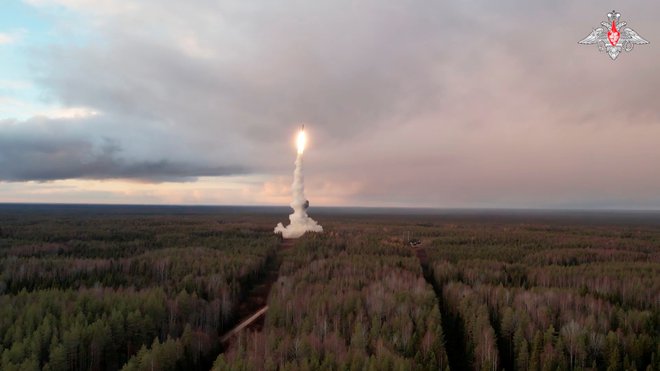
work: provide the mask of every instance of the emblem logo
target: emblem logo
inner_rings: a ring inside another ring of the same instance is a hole
[[[601,22],[601,27],[596,28],[585,38],[577,43],[587,45],[596,44],[600,52],[606,52],[612,60],[615,60],[624,49],[627,52],[631,51],[635,45],[649,44],[649,42],[640,36],[631,27],[626,27],[627,23],[620,20],[621,15],[614,10],[607,14],[608,22]]]

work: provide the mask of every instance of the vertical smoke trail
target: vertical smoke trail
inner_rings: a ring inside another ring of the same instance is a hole
[[[294,179],[292,186],[293,199],[290,205],[293,210],[293,214],[289,215],[290,223],[286,228],[280,223],[274,228],[274,233],[281,233],[284,238],[299,238],[306,232],[322,232],[323,228],[315,221],[308,216],[306,211],[308,204],[304,194],[304,179],[302,170],[303,166],[303,156],[305,140],[305,134],[302,129],[298,137],[298,150],[297,157],[295,162]]]

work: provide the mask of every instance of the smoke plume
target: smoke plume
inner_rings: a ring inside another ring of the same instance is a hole
[[[306,232],[322,232],[323,228],[314,220],[308,216],[306,210],[309,205],[304,194],[304,179],[302,170],[303,164],[303,153],[305,141],[304,131],[300,131],[298,138],[298,152],[295,164],[294,179],[292,186],[293,199],[290,205],[294,212],[289,215],[290,223],[288,226],[284,227],[282,223],[278,223],[274,230],[274,233],[281,233],[284,238],[299,238]]]

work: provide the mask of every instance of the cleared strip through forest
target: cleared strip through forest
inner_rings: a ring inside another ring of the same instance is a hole
[[[281,259],[279,252],[291,248],[295,241],[283,239],[277,254],[270,261],[262,280],[254,285],[245,298],[239,305],[238,312],[238,318],[241,318],[237,325],[221,336],[220,340],[223,345],[223,349],[227,349],[229,343],[234,336],[246,329],[251,329],[260,331],[264,323],[265,314],[268,308],[267,303],[269,293],[273,283],[276,282],[279,276],[279,268],[281,264]]]
[[[427,282],[432,285],[434,292],[435,292],[442,318],[441,324],[445,340],[445,344],[450,370],[470,370],[471,367],[465,345],[465,338],[464,327],[461,319],[450,315],[443,303],[442,291],[442,287],[438,285],[428,265],[428,257],[426,251],[422,246],[415,249],[415,253],[421,265],[424,277]]]

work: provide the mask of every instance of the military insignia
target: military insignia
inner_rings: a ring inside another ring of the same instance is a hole
[[[585,38],[577,43],[587,45],[596,44],[600,52],[605,52],[614,61],[622,51],[630,52],[636,45],[640,45],[649,44],[649,42],[643,38],[635,31],[632,28],[628,27],[626,22],[620,20],[621,14],[614,10],[607,14],[608,22],[601,22],[601,27],[596,28]]]

